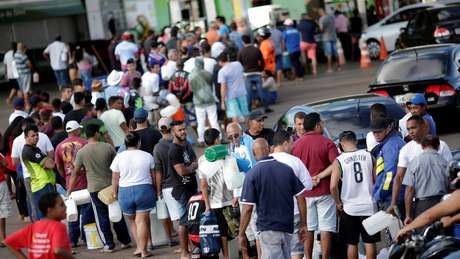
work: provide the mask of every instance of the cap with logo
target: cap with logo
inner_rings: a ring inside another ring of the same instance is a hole
[[[71,132],[75,130],[83,128],[77,121],[73,120],[72,121],[68,121],[66,125],[66,132]]]

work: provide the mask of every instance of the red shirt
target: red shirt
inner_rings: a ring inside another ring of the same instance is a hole
[[[55,159],[56,165],[63,167],[65,174],[64,176],[66,181],[67,189],[70,182],[70,178],[71,174],[74,169],[74,162],[78,151],[87,144],[86,140],[79,137],[69,137],[64,140],[56,147],[55,154]],[[77,177],[77,181],[75,183],[73,190],[79,190],[87,188],[87,181],[85,171],[80,171]]]
[[[292,153],[295,156],[301,159],[307,168],[312,177],[317,175],[333,163],[338,155],[338,151],[336,145],[329,139],[320,134],[311,132],[307,132],[304,136],[296,141],[293,146]],[[314,187],[311,191],[305,191],[305,197],[316,197],[330,194],[330,177],[322,178],[318,186]]]
[[[64,249],[71,253],[70,240],[65,226],[62,222],[46,219],[44,219],[28,225],[24,228],[15,232],[5,239],[4,243],[17,250],[24,249],[28,249],[28,258],[35,259],[49,259],[60,258],[54,254],[54,249],[59,248]]]

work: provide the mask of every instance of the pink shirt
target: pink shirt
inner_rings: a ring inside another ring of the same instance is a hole
[[[339,14],[335,19],[335,23],[336,31],[340,33],[343,32],[348,32],[348,26],[349,22],[347,17],[342,14]]]
[[[55,158],[56,164],[63,167],[65,175],[64,175],[67,185],[70,183],[70,178],[71,174],[74,169],[74,164],[77,153],[81,148],[87,144],[86,140],[79,137],[68,137],[57,146],[55,153]],[[87,188],[87,182],[85,170],[81,170],[77,177],[77,180],[74,186],[73,190],[79,190]]]

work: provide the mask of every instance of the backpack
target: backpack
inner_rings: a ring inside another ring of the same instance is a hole
[[[199,233],[200,238],[201,254],[207,256],[214,255],[219,253],[221,248],[221,243],[219,227],[217,217],[211,209],[210,211],[201,215]]]
[[[195,246],[200,247],[200,238],[199,234],[200,230],[200,223],[201,215],[205,212],[206,208],[204,200],[201,193],[193,196],[189,199],[187,206],[187,226],[189,234],[189,239]]]

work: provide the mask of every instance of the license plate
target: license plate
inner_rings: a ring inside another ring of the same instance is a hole
[[[454,32],[455,30],[455,34],[460,34],[460,28],[455,28]]]
[[[402,95],[398,95],[394,96],[395,102],[399,104],[404,105],[409,101],[411,100],[414,95],[413,93],[409,93]]]

